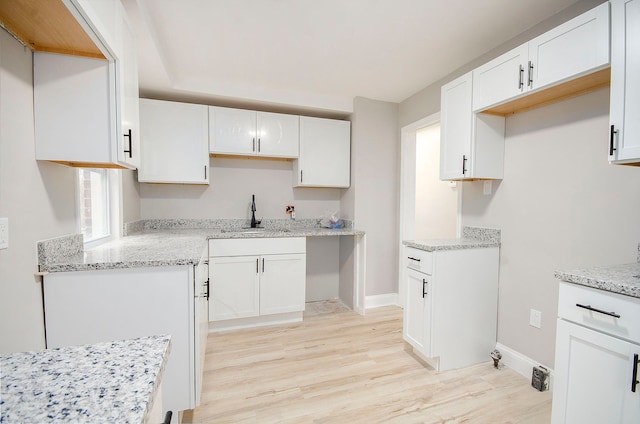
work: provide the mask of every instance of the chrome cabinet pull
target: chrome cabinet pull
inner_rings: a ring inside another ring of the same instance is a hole
[[[426,279],[423,279],[423,291],[422,298],[424,299],[426,294],[428,294],[428,292],[426,290],[426,286],[428,283]]]
[[[531,87],[532,87],[533,79],[533,72],[534,66],[532,62],[530,60],[528,63],[528,86]]]
[[[421,261],[421,259],[412,257],[408,257],[408,259],[419,262]]]
[[[519,82],[518,89],[521,90],[523,89],[524,83],[523,79],[524,77],[524,67],[521,65],[519,65]]]
[[[622,317],[620,315],[614,312],[609,312],[594,308],[590,305],[588,305],[576,304],[577,307],[589,310],[595,312],[610,316],[617,318],[618,318]]]
[[[466,168],[466,164],[467,160],[466,155],[463,155],[462,166],[462,174],[465,175],[467,170]]]

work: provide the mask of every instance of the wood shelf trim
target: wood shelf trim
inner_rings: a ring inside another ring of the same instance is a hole
[[[577,78],[518,98],[503,104],[481,111],[480,113],[502,116],[508,116],[554,103],[604,88],[610,86],[610,67]]]
[[[67,8],[60,0],[2,0],[0,4],[0,25],[34,51],[50,52],[105,59],[104,55]]]

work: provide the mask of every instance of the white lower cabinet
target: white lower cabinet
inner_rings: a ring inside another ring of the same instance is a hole
[[[306,238],[281,238],[275,239],[261,238],[259,239],[220,239],[210,240],[209,248],[210,252],[209,270],[210,288],[209,319],[213,321],[238,320],[242,319],[289,313],[301,313],[305,307],[306,249]]]
[[[490,351],[495,349],[497,321],[498,273],[499,248],[491,248],[451,250],[428,252],[408,247],[405,250],[407,272],[406,293],[403,328],[403,337],[412,347],[415,353],[438,371],[460,368],[488,360]]]
[[[640,300],[563,282],[560,287],[559,306],[559,316],[557,326],[555,368],[552,416],[552,424],[628,424],[640,422],[640,375],[638,360],[640,353],[640,341],[637,337],[640,330],[639,310]]]
[[[186,266],[142,268],[50,273],[45,276],[43,284],[47,348],[54,348],[103,342],[155,335],[171,334],[171,350],[162,381],[162,405],[165,410],[172,410],[176,418],[179,411],[195,408],[199,403],[202,378],[203,344],[206,344],[206,332],[203,333],[202,314],[206,312],[202,287],[206,276],[201,267]]]

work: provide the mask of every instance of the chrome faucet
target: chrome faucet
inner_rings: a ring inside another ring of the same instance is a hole
[[[255,195],[252,195],[251,210],[252,214],[251,218],[251,222],[250,227],[252,228],[256,228],[258,223],[256,220],[255,215],[256,208],[255,201]]]

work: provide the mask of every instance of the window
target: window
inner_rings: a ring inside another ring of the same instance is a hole
[[[112,231],[118,228],[117,211],[117,193],[113,190],[117,189],[116,171],[104,169],[96,169],[80,168],[77,173],[78,187],[78,219],[79,231],[84,237],[85,244],[97,244],[96,241],[105,241],[119,235]]]

